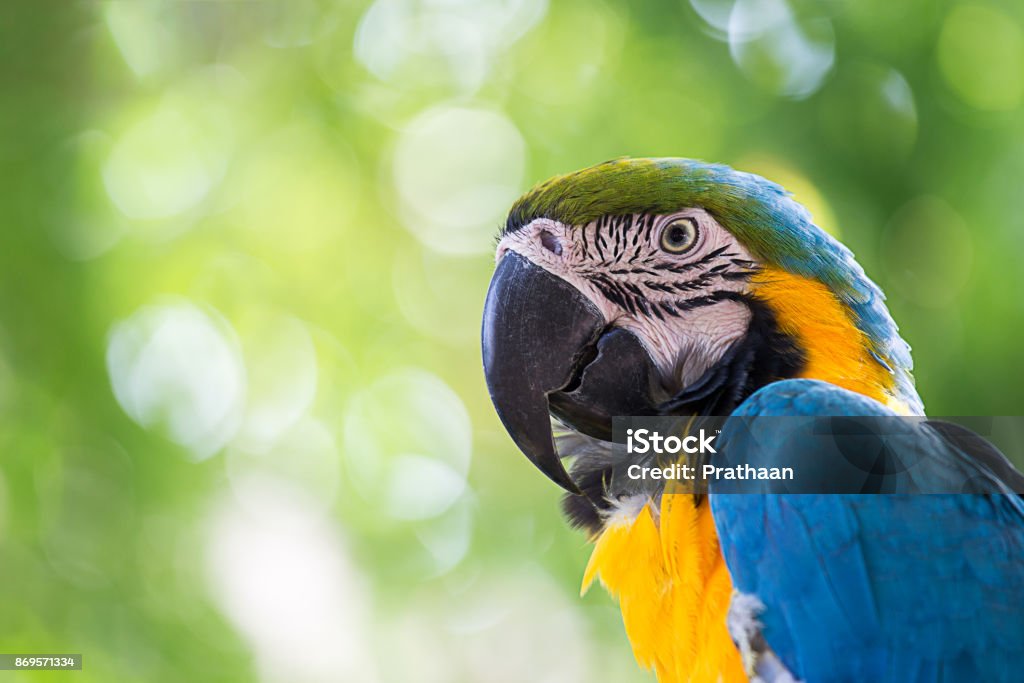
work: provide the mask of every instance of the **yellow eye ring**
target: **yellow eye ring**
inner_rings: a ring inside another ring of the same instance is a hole
[[[663,251],[676,255],[685,253],[694,247],[697,241],[698,233],[696,221],[691,218],[678,218],[666,225],[661,232],[660,241],[660,246]]]

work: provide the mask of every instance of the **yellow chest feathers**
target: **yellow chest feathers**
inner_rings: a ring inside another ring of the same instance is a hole
[[[741,660],[726,628],[726,615],[731,597],[732,585],[719,546],[707,500],[697,506],[690,494],[664,494],[657,509],[654,503],[646,503],[635,518],[610,521],[597,540],[582,583],[584,593],[596,577],[618,602],[637,662],[656,672],[660,683],[736,681],[746,681]]]

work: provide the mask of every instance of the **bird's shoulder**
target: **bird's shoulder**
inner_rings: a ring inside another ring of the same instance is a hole
[[[733,415],[742,417],[765,416],[838,415],[895,416],[895,412],[875,400],[825,381],[810,379],[789,379],[770,383],[753,393],[734,411]]]
[[[806,680],[991,680],[1014,681],[1007,662],[1024,656],[1024,617],[1008,605],[1024,604],[1024,510],[1017,495],[750,495],[722,494],[712,481],[710,502],[723,553],[738,592],[756,597],[765,609],[759,617],[766,643],[796,677]],[[848,417],[893,420],[892,430],[906,429],[902,436],[885,435],[890,453],[881,468],[913,463],[917,469],[909,483],[919,488],[955,486],[979,477],[983,485],[1002,492],[1011,473],[997,471],[1002,456],[993,446],[960,428],[937,426],[925,418],[903,418],[873,401],[823,382],[796,380],[773,384],[752,395],[732,416],[743,419],[722,428],[723,449],[750,450],[764,462],[792,460],[794,450],[803,463],[823,462],[822,481],[830,487],[844,484],[826,478],[842,464],[849,468],[850,449],[821,449],[814,433],[814,418]],[[853,430],[851,438],[862,446],[870,437]]]

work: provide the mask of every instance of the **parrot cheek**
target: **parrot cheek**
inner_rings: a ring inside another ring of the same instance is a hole
[[[637,337],[623,329],[610,329],[604,316],[591,301],[575,287],[514,251],[504,253],[492,279],[484,307],[482,341],[484,373],[490,396],[501,421],[517,446],[545,475],[570,492],[579,493],[578,487],[567,473],[556,450],[551,431],[551,413],[579,432],[601,439],[611,439],[611,418],[620,415],[653,415],[659,402],[654,364]]]

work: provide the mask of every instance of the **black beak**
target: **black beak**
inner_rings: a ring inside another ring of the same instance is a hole
[[[648,415],[656,413],[655,374],[650,357],[635,336],[623,330],[606,331],[606,321],[593,303],[573,286],[516,253],[508,252],[501,260],[492,279],[484,307],[482,341],[484,371],[490,395],[500,419],[519,449],[548,477],[571,493],[581,492],[564,467],[553,443],[550,413],[578,431],[608,441],[611,437],[611,417],[622,415]]]

